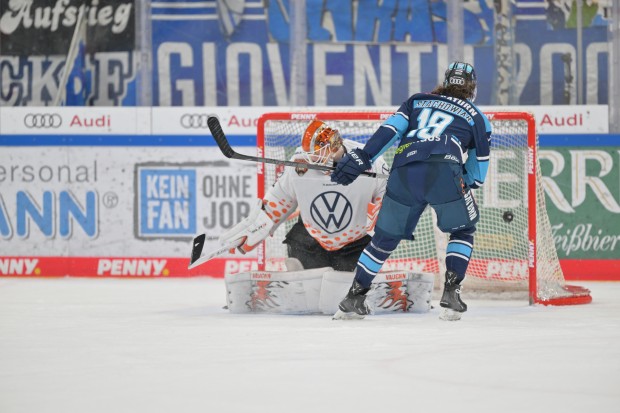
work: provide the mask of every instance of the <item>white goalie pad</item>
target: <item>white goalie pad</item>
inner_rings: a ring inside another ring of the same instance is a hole
[[[324,272],[333,270],[329,267],[292,272],[255,271],[224,276],[227,293],[227,303],[229,310],[233,313],[261,313],[284,314],[313,314],[320,313],[319,306],[319,298]]]
[[[395,272],[380,273],[376,276],[367,295],[367,303],[373,314],[387,314],[397,312],[425,313],[431,309],[431,297],[435,278],[433,273]],[[324,274],[319,304],[319,308],[322,313],[333,315],[338,309],[338,304],[346,295],[353,281],[354,272],[347,272],[331,271]]]

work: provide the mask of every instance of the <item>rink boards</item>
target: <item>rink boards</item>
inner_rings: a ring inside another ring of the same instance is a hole
[[[218,249],[217,236],[245,216],[256,194],[256,164],[226,159],[216,147],[206,127],[206,117],[212,113],[218,116],[233,146],[240,152],[254,153],[257,117],[277,107],[211,108],[2,108],[0,119],[0,276],[179,277],[202,275],[218,276],[256,268],[256,256],[225,256],[188,271],[192,237],[200,233],[207,234],[205,250]],[[546,178],[547,206],[561,263],[567,279],[620,279],[620,187],[620,154],[615,147],[620,141],[617,136],[604,133],[594,135],[587,125],[607,125],[607,109],[604,105],[581,107],[533,107],[541,137],[540,157]]]

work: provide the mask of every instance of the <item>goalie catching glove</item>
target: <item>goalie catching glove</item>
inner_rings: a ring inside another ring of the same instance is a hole
[[[270,234],[275,225],[273,221],[263,209],[263,201],[258,198],[257,203],[248,216],[219,237],[220,244],[224,246],[229,245],[233,253],[235,248],[242,254],[252,251],[263,240]]]
[[[338,184],[345,185],[345,186],[350,184],[361,174],[372,167],[370,157],[366,152],[358,148],[354,148],[347,153],[337,164],[335,169],[331,176],[331,181]]]

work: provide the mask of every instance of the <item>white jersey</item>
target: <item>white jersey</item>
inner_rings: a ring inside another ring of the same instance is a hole
[[[278,225],[297,208],[308,233],[326,250],[331,251],[336,250],[363,237],[372,229],[386,189],[387,179],[369,177],[361,174],[351,185],[343,186],[331,182],[329,174],[323,171],[309,169],[305,174],[299,175],[294,168],[285,168],[283,173],[269,190],[264,199],[265,210]],[[383,158],[379,157],[374,161],[371,171],[388,175],[389,169]],[[364,145],[345,139],[343,143],[346,151]],[[299,147],[291,159],[299,161],[304,151]]]

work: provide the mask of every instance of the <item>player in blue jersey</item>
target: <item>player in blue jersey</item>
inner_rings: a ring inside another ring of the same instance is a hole
[[[384,200],[377,220],[374,237],[358,259],[354,282],[335,315],[335,319],[362,318],[369,313],[365,298],[373,279],[402,239],[412,239],[412,234],[425,207],[430,204],[437,214],[437,227],[450,235],[447,251],[444,289],[440,303],[443,308],[440,318],[447,320],[458,320],[468,307],[460,298],[460,285],[464,278],[473,249],[475,226],[479,219],[479,212],[471,190],[482,186],[486,178],[491,144],[491,126],[486,116],[473,104],[477,90],[476,74],[471,64],[453,61],[446,70],[443,84],[438,86],[430,93],[417,93],[404,102],[397,111],[382,124],[362,149],[351,149],[338,164],[330,180],[346,186],[352,182],[365,170],[369,169],[376,158],[398,142]]]

